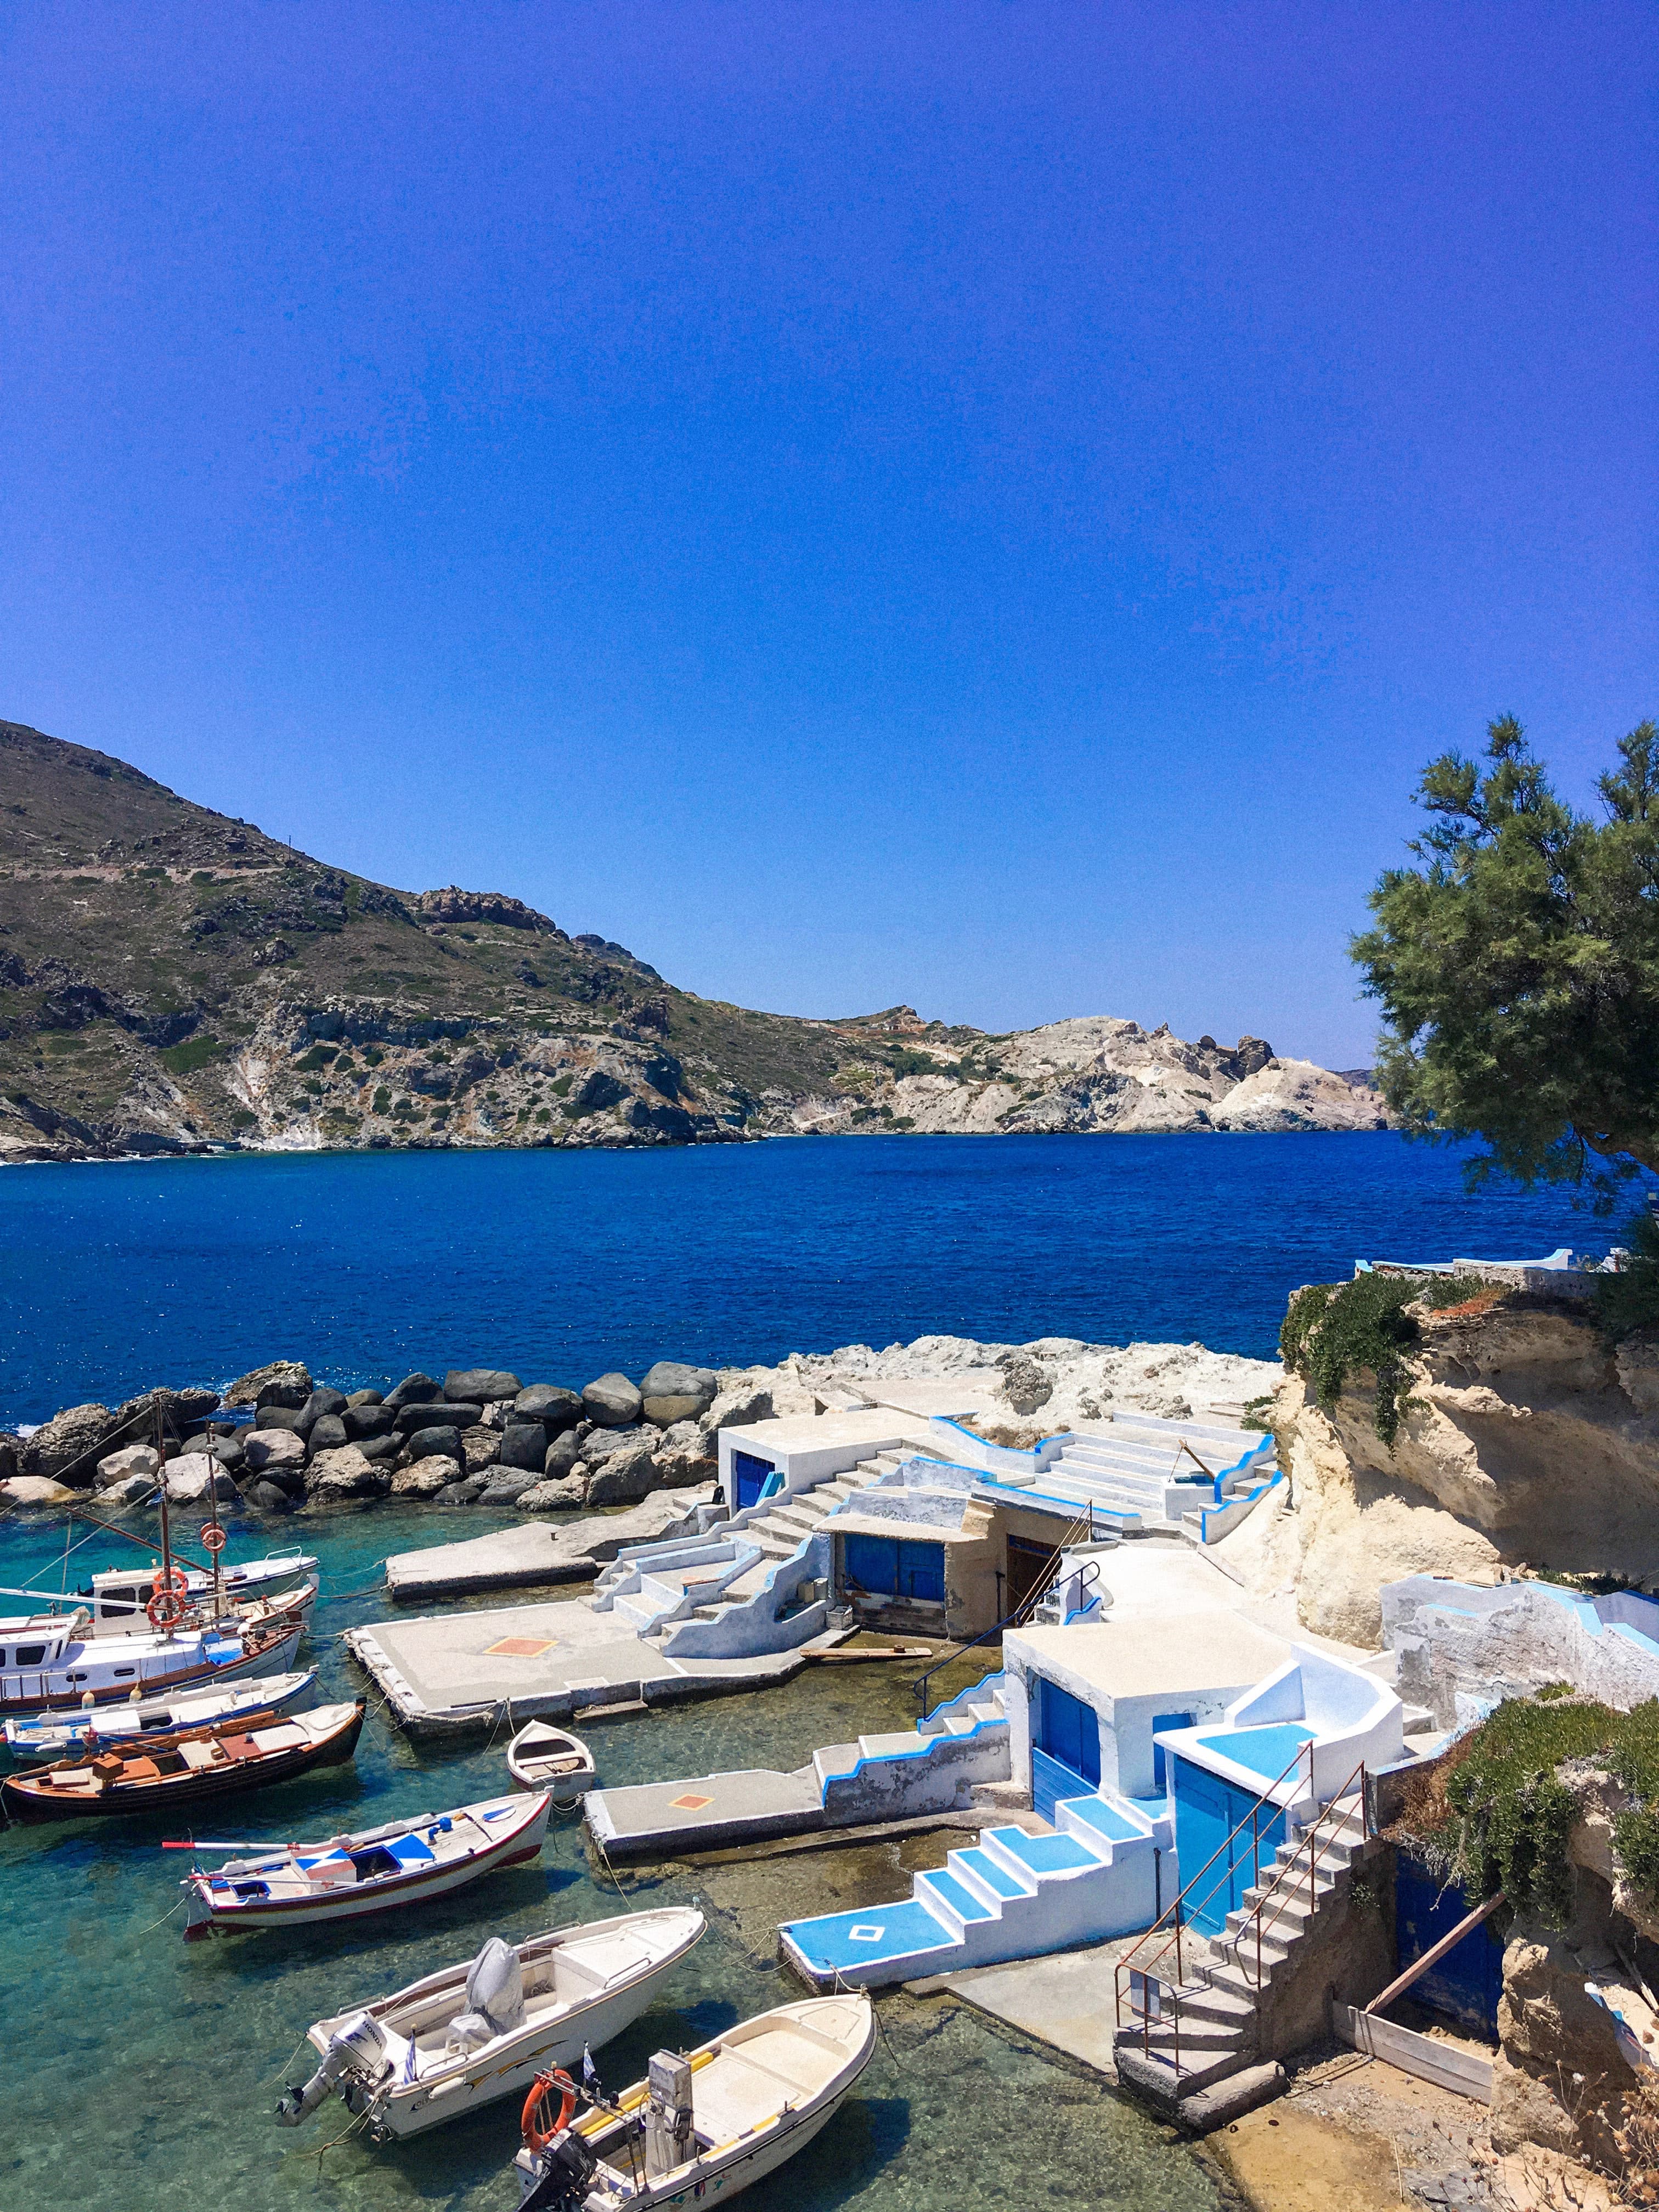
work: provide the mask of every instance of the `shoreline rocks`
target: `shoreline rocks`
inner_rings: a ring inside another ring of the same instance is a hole
[[[995,1425],[998,1440],[1018,1443],[1100,1419],[1116,1403],[1176,1417],[1212,1409],[1236,1418],[1246,1400],[1264,1398],[1283,1378],[1278,1364],[1209,1352],[1202,1344],[1111,1346],[1051,1337],[1014,1346],[936,1334],[878,1351],[863,1345],[789,1357],[775,1366],[710,1368],[663,1359],[637,1379],[613,1370],[577,1389],[485,1366],[409,1374],[386,1389],[342,1390],[295,1360],[276,1360],[241,1376],[222,1394],[204,1389],[154,1391],[115,1410],[92,1402],[63,1410],[0,1458],[0,1504],[38,1510],[71,1504],[90,1495],[106,1511],[139,1510],[154,1501],[162,1469],[152,1445],[120,1434],[121,1417],[161,1402],[169,1424],[165,1474],[172,1502],[195,1504],[233,1498],[255,1515],[362,1506],[388,1498],[453,1509],[473,1504],[538,1515],[636,1504],[657,1490],[696,1488],[716,1477],[720,1431],[775,1417],[812,1414],[887,1382],[997,1374],[1007,1417]]]

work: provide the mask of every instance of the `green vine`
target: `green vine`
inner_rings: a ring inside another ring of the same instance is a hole
[[[1402,1417],[1416,1402],[1409,1396],[1409,1359],[1421,1341],[1421,1327],[1411,1307],[1437,1308],[1496,1301],[1500,1287],[1469,1276],[1427,1278],[1368,1273],[1346,1283],[1309,1285],[1294,1295],[1280,1331],[1280,1352],[1285,1366],[1310,1384],[1318,1405],[1328,1411],[1335,1406],[1351,1374],[1367,1370],[1376,1378],[1373,1425],[1381,1441],[1392,1451]]]
[[[1480,1725],[1453,1746],[1412,1796],[1395,1838],[1426,1862],[1445,1864],[1449,1830],[1456,1831],[1449,1861],[1472,1905],[1502,1889],[1510,1906],[1557,1929],[1567,1925],[1572,1906],[1573,1870],[1567,1851],[1580,1812],[1577,1793],[1559,1771],[1570,1761],[1589,1759],[1604,1765],[1634,1802],[1613,1820],[1617,1862],[1635,1889],[1659,1902],[1659,1701],[1650,1701],[1626,1714],[1551,1684],[1539,1698],[1506,1700]]]

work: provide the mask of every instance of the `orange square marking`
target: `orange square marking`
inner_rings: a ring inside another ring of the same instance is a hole
[[[536,1657],[556,1647],[556,1639],[541,1640],[520,1637],[507,1637],[486,1648],[485,1656],[501,1656]]]
[[[704,1808],[714,1801],[708,1796],[688,1793],[669,1801],[671,1808],[691,1811]]]

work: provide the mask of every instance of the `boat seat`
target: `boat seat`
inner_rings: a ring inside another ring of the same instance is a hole
[[[185,1741],[178,1747],[179,1754],[191,1771],[200,1771],[222,1763],[222,1755],[216,1742],[210,1741]]]
[[[124,1763],[122,1778],[128,1783],[143,1783],[158,1780],[160,1777],[160,1769],[153,1759],[146,1757],[128,1759]]]
[[[693,2093],[694,2124],[700,2136],[706,2134],[710,2148],[722,2145],[777,2116],[785,2102],[799,2103],[800,2095],[763,2068],[754,2064],[736,2051],[722,2050],[695,2075]]]

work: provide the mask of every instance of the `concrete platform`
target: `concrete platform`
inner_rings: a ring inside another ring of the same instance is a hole
[[[698,1505],[713,1501],[716,1486],[707,1484],[690,1489],[656,1492],[638,1505],[623,1511],[593,1514],[558,1525],[538,1520],[459,1541],[441,1542],[390,1556],[386,1563],[386,1591],[393,1603],[427,1603],[434,1599],[501,1589],[592,1580],[626,1545],[660,1540],[690,1522]]]
[[[908,1992],[917,1996],[947,1993],[1085,2063],[1109,2080],[1118,2078],[1113,2041],[1115,2022],[1114,1972],[1117,1960],[1142,1940],[1138,1933],[1101,1944],[1030,1959],[934,1975],[904,1985]]]
[[[783,1652],[737,1659],[671,1660],[656,1643],[635,1636],[611,1613],[597,1613],[577,1601],[380,1621],[346,1633],[347,1649],[386,1695],[392,1717],[410,1734],[444,1736],[492,1726],[499,1719],[568,1718],[580,1708],[637,1698],[649,1705],[721,1694],[783,1681],[810,1662],[813,1649],[841,1641],[845,1631]]]
[[[584,1816],[592,1838],[609,1858],[673,1856],[683,1850],[714,1850],[731,1844],[813,1832],[828,1826],[818,1776],[811,1764],[794,1771],[743,1770],[592,1792],[584,1800]]]

